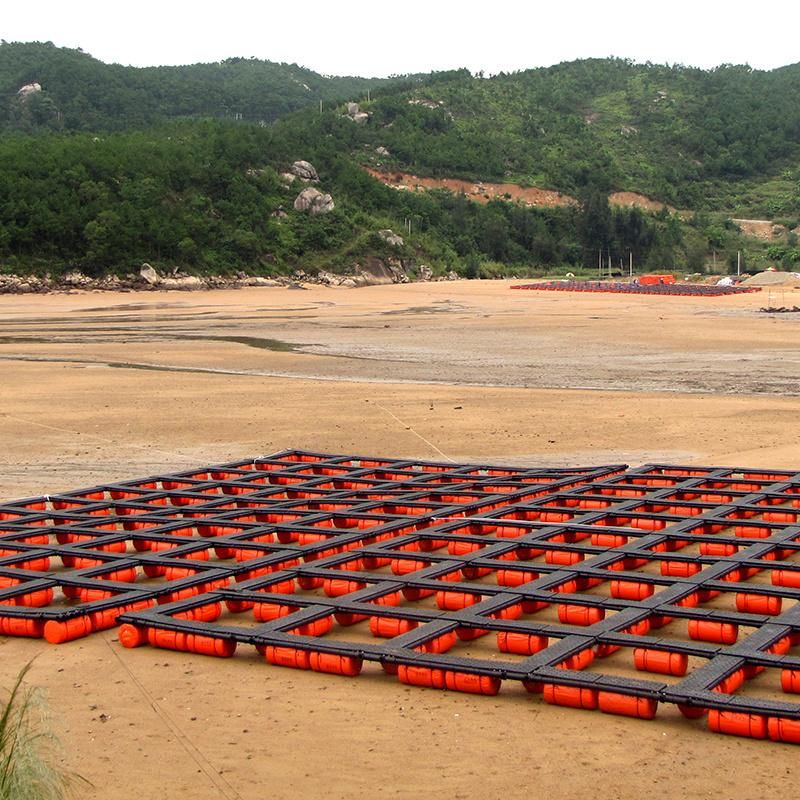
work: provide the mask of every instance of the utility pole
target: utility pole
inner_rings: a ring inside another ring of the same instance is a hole
[[[632,251],[633,250],[629,251],[629,277],[632,278],[633,274],[633,266]]]
[[[741,276],[741,251],[737,251],[737,276]]]
[[[320,99],[319,104],[319,110],[320,114],[323,114],[323,101],[324,100]]]
[[[599,248],[598,253],[598,280],[602,280],[602,250],[603,249]]]

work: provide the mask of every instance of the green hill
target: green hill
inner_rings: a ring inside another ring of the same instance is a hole
[[[140,69],[104,64],[79,51],[40,44],[1,44],[0,56],[0,269],[62,271],[76,266],[92,273],[129,269],[145,261],[203,272],[245,271],[269,274],[300,267],[346,270],[371,258],[484,274],[589,268],[602,257],[647,268],[701,270],[712,262],[728,266],[743,249],[747,265],[800,265],[795,228],[800,218],[800,64],[766,73],[735,65],[706,71],[678,66],[638,65],[618,59],[581,61],[485,79],[463,70],[383,81],[358,78],[327,78],[293,65],[233,58],[218,64]],[[400,192],[368,176],[363,166],[434,176],[510,182],[562,191],[576,198],[575,206],[535,209],[498,199],[483,205],[446,192]],[[298,159],[312,161],[320,173],[319,189],[334,196],[335,210],[315,217],[293,208],[302,185],[280,177]],[[745,239],[730,217],[776,218],[788,231],[771,243]],[[608,207],[607,198],[612,191],[633,191],[684,210],[681,214]],[[377,234],[381,229],[407,230],[402,247],[391,247]],[[367,115],[354,122],[343,102],[356,99]],[[20,87],[36,82],[42,89],[19,94]]]
[[[257,122],[268,122],[300,108],[360,97],[396,82],[391,80],[324,76],[294,64],[282,64],[255,59],[231,58],[218,63],[168,67],[137,68],[104,63],[79,50],[59,48],[50,43],[2,43],[0,52],[0,130],[33,130],[40,128],[97,132],[145,127],[178,117],[228,118]],[[18,96],[19,88],[38,82],[42,91],[24,100]]]

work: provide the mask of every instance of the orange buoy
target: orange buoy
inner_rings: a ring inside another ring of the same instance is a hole
[[[501,686],[501,679],[493,676],[478,675],[456,671],[444,670],[445,685],[445,689],[469,693],[493,696],[498,694]]]
[[[439,654],[447,652],[456,644],[457,638],[455,632],[448,632],[432,639],[414,648],[416,651],[434,654]]]
[[[708,728],[714,732],[751,738],[764,739],[768,736],[767,718],[762,715],[710,709],[708,716]]]
[[[575,670],[583,670],[593,662],[594,658],[594,650],[590,647],[569,656],[568,658],[556,665],[556,668]]]
[[[661,650],[645,648],[634,648],[634,663],[637,670],[677,676],[685,676],[688,668],[688,655],[681,653],[675,653]]]
[[[688,704],[678,704],[678,708],[683,716],[688,719],[698,719],[708,713],[708,709],[701,707]]]
[[[297,611],[299,607],[295,606],[273,603],[255,603],[253,606],[253,614],[256,621],[263,622],[269,622]]]
[[[177,619],[185,619],[197,621],[211,622],[217,620],[220,616],[222,612],[221,604],[220,602],[209,603],[186,611],[174,613],[173,617]]]
[[[598,706],[598,691],[595,689],[567,686],[556,684],[545,684],[543,694],[545,702],[556,705],[589,710],[595,710]]]
[[[120,628],[118,634],[118,640],[123,647],[130,648],[134,648],[142,646],[148,643],[148,634],[145,628],[128,623],[124,623]]]
[[[608,691],[600,690],[598,694],[598,708],[605,713],[634,717],[642,719],[652,719],[656,716],[658,701],[651,698],[630,696]]]
[[[537,694],[541,694],[544,690],[544,683],[540,681],[531,680],[523,679],[522,683],[524,688],[528,693]]]
[[[784,742],[789,743],[800,744],[800,720],[776,717],[769,717],[767,721],[767,727],[769,738],[774,741]]]
[[[712,688],[712,691],[724,694],[731,694],[733,693],[742,686],[745,680],[745,671],[742,669],[737,669]]]
[[[572,605],[574,604],[562,604],[558,606],[558,618],[561,623],[582,626],[590,626],[602,620],[606,616],[603,607]]]
[[[309,652],[289,647],[273,646],[267,646],[264,651],[265,658],[270,664],[298,669],[310,669]]]
[[[232,656],[235,652],[237,642],[233,640],[194,634],[188,634],[178,631],[170,631],[148,628],[148,640],[150,645],[166,649],[227,658]]]
[[[403,596],[406,600],[413,601],[417,601],[431,596],[435,594],[435,590],[410,586],[403,586],[401,590]]]
[[[14,598],[14,605],[25,607],[44,607],[52,603],[54,594],[52,588],[46,588],[19,595]]]
[[[443,670],[417,666],[400,664],[397,671],[398,679],[404,684],[437,689],[445,689],[445,678]]]
[[[689,577],[701,571],[703,565],[693,562],[671,561],[660,561],[660,571],[663,577]]]
[[[654,585],[636,581],[612,580],[610,588],[611,596],[618,599],[637,600],[642,600],[651,596],[654,592]]]
[[[313,621],[301,625],[288,631],[293,634],[307,636],[322,636],[328,633],[333,628],[333,616],[329,615]]]
[[[545,563],[553,565],[569,566],[584,560],[584,554],[579,552],[556,550],[549,550],[545,552]]]
[[[459,626],[455,632],[457,637],[462,641],[472,641],[486,635],[490,632],[484,629],[464,626]]]
[[[43,632],[45,640],[52,644],[59,644],[89,635],[93,630],[91,621],[88,615],[83,615],[75,618],[62,621],[54,620],[50,620],[45,623]]]
[[[781,672],[781,686],[783,691],[787,693],[800,693],[800,670],[790,669],[783,669]]]
[[[497,634],[497,644],[498,648],[501,652],[512,653],[520,655],[531,655],[544,649],[548,646],[549,640],[547,636],[537,635],[520,632],[513,632],[499,631]]]
[[[350,656],[345,656],[314,651],[309,654],[309,663],[312,670],[332,674],[337,674],[350,677],[354,677],[360,674],[363,662],[361,658]]]
[[[748,593],[736,592],[736,607],[738,611],[745,613],[772,615],[780,614],[782,605],[782,597],[773,595],[763,595]]]
[[[415,620],[391,618],[374,616],[369,618],[369,624],[370,630],[373,636],[383,638],[392,638],[406,633],[418,627],[418,622]]]
[[[525,571],[517,570],[503,569],[497,571],[496,576],[497,585],[515,587],[534,581],[539,577],[539,573],[532,571]]]
[[[477,603],[481,601],[481,596],[473,594],[461,592],[443,591],[436,591],[436,602],[438,607],[443,610],[459,610]]]
[[[800,588],[800,570],[795,571],[789,570],[773,570],[771,577],[772,585],[794,588]]]
[[[16,617],[8,617],[0,616],[0,634],[11,636],[20,636],[32,638],[40,638],[43,636],[45,621],[38,619],[28,619]]]
[[[228,612],[236,614],[245,612],[254,608],[255,607],[255,603],[251,601],[230,599],[225,599],[225,605],[228,611]]]
[[[736,642],[738,638],[738,625],[730,623],[722,623],[709,620],[691,619],[688,624],[688,634],[693,640],[713,642],[723,644],[732,644]]]

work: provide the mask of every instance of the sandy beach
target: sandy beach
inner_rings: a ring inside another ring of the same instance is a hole
[[[206,292],[86,293],[0,296],[0,499],[7,500],[266,454],[286,448],[435,460],[545,466],[656,462],[800,469],[800,314],[761,314],[764,305],[800,306],[800,290],[784,289],[720,298],[669,297],[510,291],[511,282],[459,281],[362,288],[272,288]],[[689,725],[669,706],[651,723],[552,707],[509,684],[495,699],[404,687],[374,669],[353,680],[272,667],[247,648],[228,661],[152,649],[124,650],[112,630],[57,647],[35,640],[1,639],[0,681],[7,687],[23,664],[36,655],[29,681],[46,689],[68,765],[94,784],[80,796],[104,798],[327,798],[416,797],[427,791],[457,798],[585,797],[599,790],[609,798],[787,796],[794,788],[794,747],[709,734],[702,720]]]

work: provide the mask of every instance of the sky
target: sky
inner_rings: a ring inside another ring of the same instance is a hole
[[[724,63],[748,64],[756,69],[770,69],[800,61],[795,22],[797,3],[777,0],[769,3],[673,0],[669,2],[554,0],[549,2],[497,0],[406,0],[387,3],[356,0],[306,0],[302,3],[193,0],[189,2],[142,0],[122,3],[118,0],[42,0],[29,4],[5,2],[0,16],[0,38],[9,41],[50,41],[59,46],[80,48],[102,61],[140,66],[212,62],[236,56],[299,64],[324,74],[374,77],[464,67],[487,75],[542,66],[581,58],[614,56],[637,61],[711,68]]]

